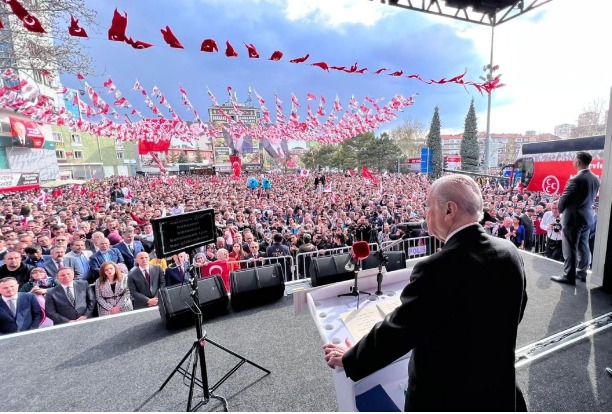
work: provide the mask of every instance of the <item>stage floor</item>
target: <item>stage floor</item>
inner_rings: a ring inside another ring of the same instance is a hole
[[[162,392],[155,393],[195,340],[195,329],[190,326],[167,332],[161,322],[157,309],[153,309],[25,334],[0,338],[2,358],[3,398],[2,411],[185,411],[188,389],[177,373]],[[215,392],[228,400],[230,411],[338,411],[331,373],[324,363],[321,340],[309,315],[294,316],[292,297],[288,296],[273,304],[216,318],[205,323],[204,328],[211,339],[273,372],[269,375],[246,363]],[[612,365],[612,330],[604,330],[517,368],[517,377],[532,411],[612,411],[612,379],[603,369]],[[524,319],[520,326],[517,348],[530,344],[612,310],[610,295],[588,284],[579,283],[577,289],[551,282],[549,276],[562,273],[562,264],[529,254],[523,254],[527,273],[529,299]],[[205,354],[210,385],[222,378],[239,360],[208,343]],[[202,411],[221,411],[221,405],[214,399]]]

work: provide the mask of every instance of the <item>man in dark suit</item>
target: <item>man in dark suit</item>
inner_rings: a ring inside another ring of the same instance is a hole
[[[14,136],[12,142],[13,146],[20,147],[24,147],[33,148],[33,142],[32,138],[28,137],[26,127],[23,123],[15,121],[12,126],[17,136]]]
[[[111,261],[115,263],[125,263],[123,256],[119,250],[115,248],[111,248],[110,242],[108,238],[104,238],[99,240],[97,247],[100,249],[90,257],[89,264],[90,270],[92,277],[96,277],[94,275],[98,274],[101,264],[107,261]]]
[[[122,234],[123,240],[112,247],[116,249],[121,253],[124,260],[126,267],[130,270],[134,267],[135,263],[135,258],[137,254],[144,250],[143,245],[141,241],[135,240],[134,236],[134,230],[132,227],[128,227]]]
[[[42,320],[42,311],[38,302],[34,294],[22,292],[18,294],[18,284],[16,279],[12,277],[0,278],[0,295],[2,295],[0,302],[0,334],[9,334],[38,328]]]
[[[52,247],[51,252],[51,260],[44,263],[43,267],[49,276],[56,278],[56,275],[59,270],[64,267],[69,267],[73,269],[74,277],[77,281],[83,278],[83,273],[81,261],[73,257],[65,256],[65,247],[60,245]]]
[[[343,366],[347,376],[357,381],[388,365],[412,350],[409,366],[409,381],[405,404],[406,411],[505,411],[526,410],[525,402],[515,383],[515,350],[518,325],[526,306],[525,275],[522,258],[514,245],[489,235],[478,223],[483,201],[479,186],[472,178],[456,174],[443,177],[432,184],[428,197],[427,225],[429,233],[445,243],[442,250],[418,262],[411,273],[410,281],[401,294],[401,305],[351,348],[330,344],[324,346],[326,361],[330,367]]]
[[[599,190],[600,184],[598,177],[590,171],[589,166],[593,157],[587,152],[578,152],[574,160],[574,168],[579,172],[568,181],[565,189],[559,200],[558,207],[561,214],[562,235],[562,246],[564,261],[564,274],[560,276],[551,276],[552,280],[561,283],[575,285],[577,278],[585,283],[590,262],[589,239],[590,227],[593,221],[592,205]]]
[[[174,263],[170,265],[166,269],[164,273],[166,287],[167,286],[182,284],[190,279],[189,266],[189,256],[186,252],[181,252],[173,256]]]
[[[525,232],[524,249],[529,252],[533,249],[535,238],[534,220],[535,214],[535,208],[529,207],[526,211],[519,216],[519,222],[524,226]]]
[[[70,267],[64,267],[58,270],[56,277],[60,285],[47,291],[45,298],[45,309],[47,316],[53,321],[55,325],[70,322],[75,322],[91,318],[96,303],[93,290],[86,280],[74,280],[74,270]]]
[[[158,298],[156,295],[159,289],[165,287],[164,270],[159,266],[149,264],[149,254],[143,251],[137,254],[136,259],[137,265],[128,273],[128,286],[133,299],[134,309],[140,309],[155,306],[157,306]]]

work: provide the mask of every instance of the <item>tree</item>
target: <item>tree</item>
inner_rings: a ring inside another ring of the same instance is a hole
[[[304,155],[302,158],[302,161],[305,168],[306,169],[312,170],[316,168],[317,164],[317,153],[319,148],[311,147]]]
[[[197,150],[195,154],[195,162],[199,164],[203,163],[203,157],[201,151]]]
[[[479,166],[480,152],[478,144],[478,140],[477,119],[474,106],[474,101],[472,98],[468,112],[465,119],[465,124],[463,138],[461,142],[460,154],[461,158],[461,169],[466,171],[479,172]]]
[[[404,118],[402,125],[401,125],[390,131],[390,136],[395,142],[406,157],[416,157],[420,156],[420,150],[423,148],[426,136],[426,132],[421,122],[410,118]]]
[[[572,127],[570,138],[600,135],[604,135],[606,131],[607,117],[607,112],[608,106],[605,100],[599,98],[592,101],[586,106],[583,108],[583,112],[578,117],[576,126]]]
[[[177,163],[179,158],[178,156],[178,152],[173,150],[174,151],[169,151],[169,160],[168,160],[171,165],[173,165]]]
[[[516,137],[510,137],[507,142],[504,153],[503,162],[505,164],[510,163],[514,163],[518,156],[519,151],[520,147],[516,141]]]
[[[427,147],[431,150],[432,170],[429,174],[429,177],[434,180],[442,176],[442,164],[443,160],[442,153],[442,145],[440,132],[441,130],[441,126],[438,106],[435,106],[434,113],[431,122],[429,131],[427,135]]]
[[[385,169],[395,173],[396,169],[396,162],[401,151],[401,150],[389,136],[387,133],[382,133],[381,137],[372,142],[370,142],[363,152],[363,156],[368,160],[362,164],[364,165],[371,166],[375,170],[380,172]]]
[[[344,171],[349,169],[356,168],[357,164],[357,154],[352,146],[347,143],[351,140],[347,140],[340,144],[337,148],[332,158],[333,167],[337,168]]]
[[[86,50],[85,43],[82,38],[70,36],[67,29],[70,14],[79,20],[79,25],[85,29],[90,37],[100,31],[96,11],[85,7],[85,0],[22,0],[21,2],[28,12],[39,19],[46,32],[42,34],[33,33],[26,30],[21,22],[14,15],[8,6],[0,8],[0,18],[5,24],[6,30],[0,31],[0,44],[10,45],[0,57],[0,69],[11,68],[31,72],[34,78],[44,83],[40,76],[42,70],[57,71],[74,74],[79,73],[86,75],[93,75],[93,60]]]
[[[181,164],[188,163],[188,158],[185,152],[181,151],[178,157],[178,163]]]

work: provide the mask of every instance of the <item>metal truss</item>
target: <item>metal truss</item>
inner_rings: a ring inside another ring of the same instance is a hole
[[[495,26],[513,19],[552,1],[553,0],[380,0],[380,3],[388,5],[430,14],[448,17],[455,19],[488,26]]]

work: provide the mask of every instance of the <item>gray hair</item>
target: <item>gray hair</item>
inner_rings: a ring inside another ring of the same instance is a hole
[[[483,200],[480,188],[476,182],[469,176],[458,174],[451,174],[453,175],[444,176],[437,180],[432,184],[430,192],[433,202],[439,208],[443,208],[446,203],[450,201],[456,203],[459,209],[473,216],[479,220],[482,218],[483,210]]]

